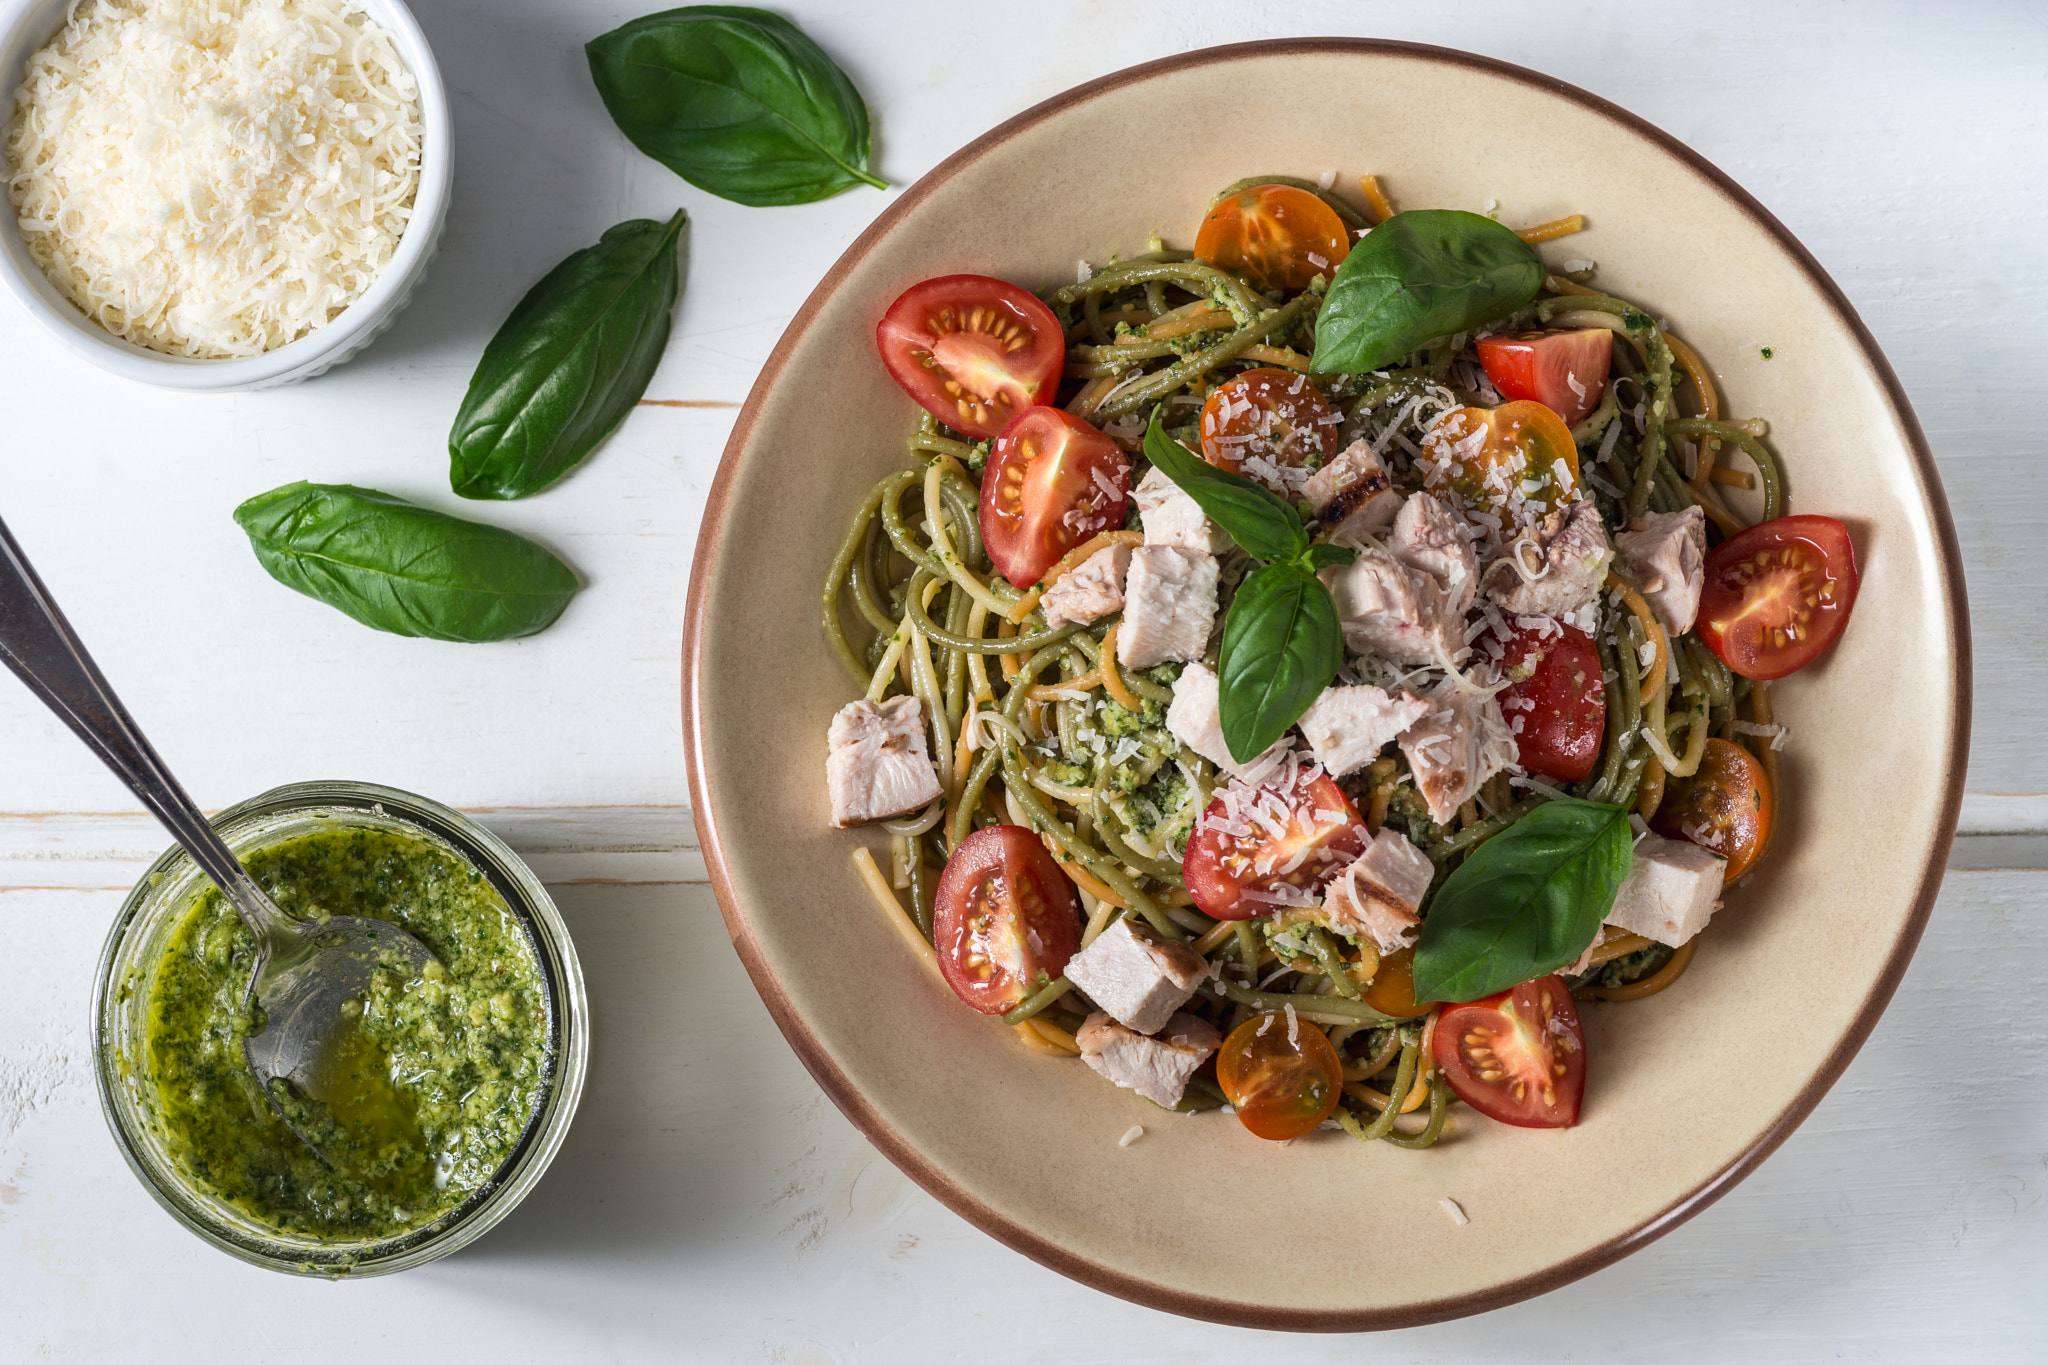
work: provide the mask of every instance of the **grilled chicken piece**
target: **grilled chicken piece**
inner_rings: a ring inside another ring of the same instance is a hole
[[[1328,886],[1323,908],[1324,919],[1333,927],[1354,937],[1371,941],[1383,955],[1411,945],[1419,928],[1419,906],[1434,876],[1434,863],[1403,835],[1383,827],[1372,844]]]
[[[1675,513],[1651,513],[1632,522],[1633,529],[1614,538],[1620,560],[1641,582],[1643,595],[1669,633],[1676,637],[1691,629],[1696,619],[1704,585],[1705,514],[1697,504]]]
[[[1082,1060],[1092,1069],[1119,1086],[1133,1090],[1162,1107],[1170,1109],[1182,1099],[1188,1079],[1221,1044],[1221,1034],[1208,1022],[1184,1013],[1173,1014],[1155,1037],[1135,1032],[1114,1021],[1106,1012],[1097,1011],[1086,1020],[1074,1037],[1082,1050]]]
[[[904,814],[925,806],[940,795],[941,789],[927,753],[921,702],[914,696],[897,696],[878,704],[862,699],[848,704],[835,715],[828,734],[827,781],[834,825],[839,828]]]
[[[1116,544],[1099,551],[1062,576],[1042,594],[1040,601],[1048,626],[1055,627],[1070,623],[1087,623],[1121,609],[1124,603],[1122,584],[1131,554],[1131,546]]]
[[[1208,962],[1187,945],[1157,938],[1128,915],[1107,927],[1094,941],[1068,960],[1065,976],[1122,1026],[1141,1034],[1151,1034],[1165,1026],[1173,1014],[1190,999],[1207,974]]]
[[[1506,553],[1487,568],[1483,590],[1507,614],[1564,616],[1595,600],[1613,556],[1595,503],[1583,501],[1551,513],[1510,545]],[[1540,554],[1541,564],[1532,561],[1532,554]]]
[[[1117,632],[1117,660],[1129,669],[1148,668],[1167,661],[1199,659],[1205,651],[1216,612],[1220,566],[1212,554],[1169,547],[1147,545],[1133,550],[1125,583],[1124,615]]]

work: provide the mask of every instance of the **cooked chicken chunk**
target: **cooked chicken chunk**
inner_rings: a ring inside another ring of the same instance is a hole
[[[1363,534],[1379,535],[1393,523],[1402,500],[1399,492],[1393,489],[1387,469],[1365,440],[1354,442],[1310,476],[1303,490],[1315,511],[1320,526],[1328,537],[1362,544]]]
[[[1166,719],[1167,730],[1183,744],[1224,771],[1246,781],[1258,782],[1277,765],[1288,747],[1284,738],[1247,763],[1240,764],[1231,756],[1221,730],[1218,675],[1204,663],[1197,661],[1188,663],[1176,681]]]
[[[1127,668],[1147,668],[1166,661],[1199,659],[1206,647],[1217,608],[1218,562],[1212,554],[1170,547],[1147,545],[1133,551],[1126,576],[1124,614],[1117,635],[1117,659]]]
[[[1704,585],[1705,515],[1698,505],[1673,513],[1651,513],[1631,523],[1635,529],[1616,535],[1615,544],[1621,560],[1640,581],[1643,594],[1665,628],[1675,637],[1691,629],[1696,619]]]
[[[1231,544],[1230,538],[1210,521],[1196,502],[1158,468],[1150,469],[1132,495],[1138,509],[1147,546],[1165,546],[1218,555]]]
[[[1505,613],[1561,616],[1585,606],[1597,596],[1613,554],[1596,506],[1588,500],[1549,514],[1511,545],[1506,554],[1489,566],[1484,581],[1485,591]]]
[[[1131,1089],[1166,1109],[1178,1104],[1194,1071],[1221,1046],[1221,1034],[1208,1022],[1184,1013],[1173,1014],[1155,1037],[1137,1033],[1113,1020],[1105,1011],[1091,1014],[1075,1034],[1085,1064],[1118,1086]]]
[[[1428,856],[1402,835],[1389,828],[1382,828],[1371,845],[1328,885],[1323,908],[1324,918],[1334,927],[1354,937],[1371,941],[1382,955],[1411,945],[1419,928],[1419,906],[1433,879],[1434,866]]]
[[[1069,959],[1064,975],[1116,1021],[1127,1028],[1146,1035],[1158,1031],[1191,997],[1208,972],[1207,961],[1187,945],[1160,939],[1127,916],[1110,925],[1093,942]]]
[[[1040,604],[1050,627],[1071,623],[1087,623],[1121,609],[1123,605],[1122,584],[1131,554],[1131,546],[1116,544],[1099,551],[1061,577],[1041,595]]]
[[[1414,774],[1417,789],[1428,806],[1432,819],[1440,824],[1450,823],[1465,800],[1471,799],[1487,779],[1516,762],[1518,751],[1495,696],[1455,690],[1433,699],[1434,708],[1399,737],[1399,744]]]
[[[1619,889],[1606,923],[1674,947],[1682,946],[1704,928],[1717,908],[1725,874],[1725,860],[1698,845],[1649,833],[1636,842],[1631,869]]]
[[[1298,723],[1316,758],[1332,777],[1341,777],[1359,769],[1378,756],[1381,750],[1429,710],[1429,704],[1404,691],[1398,699],[1376,686],[1328,686],[1302,716]]]
[[[1347,645],[1355,652],[1371,652],[1398,663],[1435,662],[1440,649],[1453,652],[1462,645],[1460,619],[1449,611],[1440,582],[1432,575],[1410,567],[1386,551],[1368,548],[1351,564],[1323,569],[1320,577],[1333,596]]]
[[[1406,499],[1394,521],[1387,548],[1405,564],[1433,575],[1443,587],[1448,613],[1461,618],[1471,606],[1478,590],[1478,561],[1468,532],[1462,521],[1432,495],[1419,492]]]
[[[921,702],[913,696],[898,696],[877,704],[861,699],[844,706],[833,718],[828,735],[827,780],[834,826],[841,827],[904,814],[925,806],[940,795],[941,789],[927,753]]]

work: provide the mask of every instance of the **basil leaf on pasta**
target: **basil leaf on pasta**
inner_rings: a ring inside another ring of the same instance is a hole
[[[346,485],[317,485],[301,481],[255,497],[237,507],[234,514],[262,566],[281,583],[341,611],[369,627],[401,635],[464,642],[497,641],[535,634],[557,620],[580,586],[574,572],[547,549],[510,531],[467,521],[375,491]]]
[[[1536,252],[1511,230],[1481,215],[1455,210],[1414,210],[1395,214],[1360,239],[1337,270],[1316,321],[1316,347],[1310,364],[1313,373],[1362,373],[1375,370],[1437,338],[1470,331],[1522,308],[1535,298],[1546,272]]]
[[[697,187],[750,207],[820,201],[860,183],[887,189],[887,183],[869,172],[870,134],[867,107],[849,79],[822,49],[795,25],[771,12],[747,7],[704,5],[670,10],[631,21],[585,45],[591,74],[608,112],[634,145]]]
[[[1299,515],[1290,503],[1249,478],[1210,465],[1166,433],[1155,410],[1143,443],[1146,457],[1202,508],[1203,512],[1250,554],[1265,561],[1291,560],[1308,552],[1310,540]]]
[[[636,218],[609,228],[595,245],[572,253],[526,293],[484,350],[448,437],[454,492],[473,499],[515,499],[543,490],[578,465],[619,426],[644,394],[665,350],[681,285],[677,245],[688,220],[680,209],[667,223]]]
[[[1461,1002],[1483,998],[1568,965],[1590,945],[1611,908],[1634,858],[1631,830],[1623,807],[1575,799],[1548,801],[1478,847],[1439,887],[1423,922],[1413,962],[1416,999]]]
[[[1295,561],[1263,565],[1240,585],[1226,615],[1218,665],[1220,722],[1226,745],[1237,762],[1248,762],[1280,738],[1333,680],[1344,656],[1337,611],[1327,590],[1311,569]]]

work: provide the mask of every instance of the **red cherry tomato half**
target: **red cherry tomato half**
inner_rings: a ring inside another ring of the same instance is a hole
[[[1282,1012],[1264,1012],[1244,1022],[1225,1039],[1217,1059],[1217,1080],[1245,1128],[1259,1137],[1280,1142],[1314,1130],[1335,1111],[1342,1092],[1341,1061],[1322,1029],[1304,1020],[1291,1020]]]
[[[994,438],[1019,411],[1052,401],[1064,362],[1064,333],[1052,311],[1031,294],[1005,281],[978,275],[954,275],[927,280],[906,291],[891,306],[877,327],[877,344],[888,372],[916,401],[941,422],[976,439]]]
[[[1691,777],[1671,778],[1650,825],[1663,835],[1689,840],[1726,858],[1725,878],[1732,881],[1753,865],[1769,842],[1774,818],[1774,798],[1764,770],[1756,758],[1740,745],[1718,738],[1708,739],[1697,771]]]
[[[1309,892],[1319,888],[1363,852],[1371,839],[1355,807],[1326,773],[1289,794],[1267,785],[1251,791],[1238,787],[1217,796],[1206,809],[1189,841],[1182,868],[1186,885],[1200,911],[1215,919],[1248,920],[1272,912],[1280,902],[1259,897],[1283,885]],[[1229,807],[1234,793],[1238,808],[1234,817]]]
[[[1257,457],[1278,466],[1297,467],[1319,461],[1334,449],[1340,419],[1307,376],[1277,368],[1255,368],[1219,385],[1205,402],[1200,421],[1201,454],[1208,463],[1234,473],[1245,473],[1243,462]]]
[[[1500,1122],[1523,1127],[1569,1127],[1577,1122],[1584,1088],[1586,1059],[1584,1036],[1570,992],[1561,977],[1551,974],[1482,1001],[1447,1008],[1438,1018],[1431,1044],[1432,1059],[1455,1094],[1476,1110]]]
[[[1590,773],[1598,758],[1605,727],[1606,708],[1602,665],[1590,636],[1571,626],[1555,621],[1540,629],[1513,628],[1504,640],[1499,665],[1503,676],[1515,680],[1499,693],[1499,702],[1518,749],[1518,763],[1530,772],[1562,781],[1580,781]]]
[[[1794,672],[1816,659],[1837,638],[1851,613],[1859,581],[1853,546],[1843,522],[1822,515],[1797,515],[1765,521],[1724,541],[1705,557],[1703,593],[1695,630],[1732,671],[1755,680],[1772,680]]]
[[[1568,427],[1583,421],[1599,405],[1610,370],[1613,334],[1603,327],[1577,330],[1532,331],[1481,338],[1475,345],[1489,379],[1505,400],[1533,400],[1553,409]]]
[[[1072,886],[1037,836],[1019,825],[997,825],[974,832],[949,857],[937,888],[933,938],[941,971],[951,989],[970,1007],[987,1014],[1005,1013],[1043,985],[1058,977],[1080,945],[1079,905]]]
[[[1034,584],[1070,550],[1102,532],[1123,526],[1128,501],[1129,464],[1116,442],[1085,421],[1059,408],[1033,407],[1019,413],[994,441],[982,483],[979,518],[984,544],[993,563],[1013,585],[1024,589]]]
[[[1531,401],[1514,401],[1491,409],[1469,406],[1451,410],[1431,425],[1423,437],[1423,452],[1431,462],[1425,475],[1425,487],[1433,492],[1453,491],[1466,507],[1493,512],[1506,508],[1522,508],[1518,521],[1555,510],[1580,498],[1577,448],[1561,418],[1547,406]]]
[[[1331,278],[1350,250],[1350,237],[1338,214],[1313,193],[1286,185],[1255,186],[1227,197],[1209,212],[1198,231],[1194,254],[1202,260],[1242,274],[1261,290],[1304,290],[1318,274]]]

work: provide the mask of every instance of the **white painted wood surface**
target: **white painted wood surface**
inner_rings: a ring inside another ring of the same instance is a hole
[[[846,67],[875,108],[880,172],[901,186],[980,130],[1074,83],[1153,56],[1249,37],[1348,32],[1435,42],[1517,61],[1603,94],[1686,140],[1750,188],[1807,243],[1853,299],[1900,372],[1942,465],[1972,588],[1979,694],[1964,835],[1922,951],[1872,1041],[1816,1114],[1757,1175],[1695,1221],[1620,1265],[1524,1306],[1374,1341],[1284,1339],[1171,1319],[1060,1280],[975,1232],[898,1176],[822,1098],[775,1032],[724,940],[689,826],[678,736],[677,643],[694,531],[732,410],[816,277],[887,201],[865,189],[814,207],[748,211],[697,192],[633,151],[609,125],[584,73],[580,42],[651,6],[574,0],[418,0],[457,104],[457,200],[440,261],[395,329],[354,364],[300,389],[231,397],[181,397],[115,383],[61,354],[13,307],[0,308],[0,509],[163,751],[208,806],[308,776],[362,776],[479,810],[553,885],[587,965],[598,1036],[584,1109],[552,1173],[522,1209],[470,1252],[396,1278],[335,1286],[269,1277],[206,1249],[161,1214],[120,1163],[91,1094],[86,996],[104,925],[162,839],[100,768],[17,687],[0,685],[0,927],[13,971],[0,995],[0,1358],[82,1360],[825,1360],[1351,1359],[1390,1348],[1400,1360],[2041,1359],[2048,1331],[2041,1281],[2048,1242],[2048,1060],[2035,1042],[2048,975],[2048,732],[2038,337],[2047,281],[2048,28],[2037,5],[1761,4],[1666,10],[1627,3],[1248,6],[1223,0],[1041,0],[1006,19],[932,2],[785,5]],[[481,344],[525,284],[616,220],[683,206],[694,216],[685,302],[652,396],[705,406],[646,408],[575,478],[530,502],[467,508],[556,545],[591,584],[557,628],[529,642],[472,648],[378,636],[267,581],[227,514],[239,499],[295,478],[366,483],[447,508],[443,436]],[[1761,1066],[1772,1029],[1797,1026],[1797,1000],[1759,1027]]]

